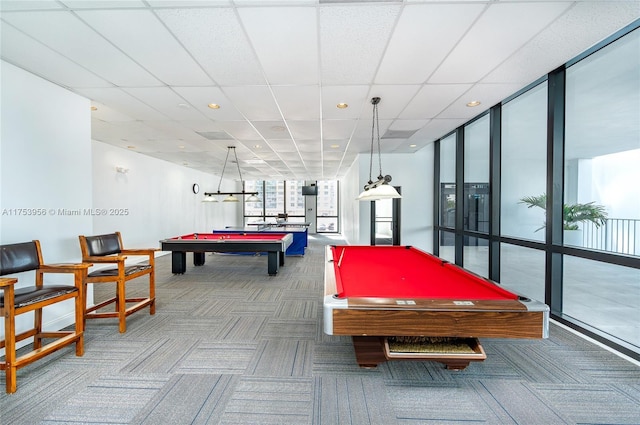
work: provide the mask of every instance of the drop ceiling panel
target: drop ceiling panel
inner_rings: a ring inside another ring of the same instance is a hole
[[[331,85],[372,83],[377,68],[400,10],[400,5],[346,5],[320,8],[321,83]]]
[[[319,155],[322,151],[320,143],[317,141],[306,141],[308,142],[297,143],[298,151],[302,153],[312,153],[316,155]]]
[[[320,138],[320,121],[319,120],[315,121],[289,121],[288,125],[294,140],[298,143],[306,141],[311,140],[319,144]]]
[[[262,142],[261,136],[254,127],[247,121],[215,121],[216,126],[223,130],[232,135],[235,139],[243,141],[257,141]]]
[[[152,128],[139,121],[118,123],[117,125],[109,124],[102,126],[102,136],[112,140],[119,140],[125,142],[130,145],[136,145],[137,148],[143,143],[151,142],[158,140],[167,139],[162,131]],[[97,138],[96,135],[91,134],[93,138]]]
[[[323,86],[321,90],[322,102],[322,118],[330,120],[337,119],[341,120],[356,119],[360,116],[370,99],[369,94],[370,87],[367,85],[353,85],[349,86]],[[337,103],[346,103],[349,108],[341,109],[337,107]]]
[[[92,117],[91,124],[92,131],[91,138],[95,140],[101,141],[107,143],[112,143],[121,142],[126,145],[126,141],[120,140],[124,137],[128,137],[120,126],[101,120]]]
[[[24,13],[5,13],[2,18],[29,35],[40,40],[46,45],[74,62],[81,63],[84,67],[108,81],[114,84],[129,86],[157,86],[161,83],[145,70],[69,12],[34,12]]]
[[[443,84],[441,85],[429,84],[422,87],[415,97],[409,102],[404,110],[398,117],[402,119],[421,119],[437,117],[444,110],[453,102],[463,102],[459,98],[473,86],[470,84]]]
[[[214,80],[218,85],[264,84],[265,80],[261,69],[234,10],[230,8],[212,8],[210,9],[157,9],[156,13],[194,58]]]
[[[88,9],[97,8],[95,9],[116,8],[136,8],[145,7],[144,2],[136,0],[61,0],[61,3],[65,4],[68,8]]]
[[[182,86],[205,85],[211,85],[212,81],[179,44],[173,36],[151,11],[143,10],[102,10],[98,11],[82,11],[76,12],[78,16],[106,38],[110,40],[121,50],[165,84]]]
[[[182,122],[162,120],[158,121],[143,121],[144,124],[150,127],[161,131],[167,135],[167,137],[172,137],[179,141],[201,141],[206,140],[191,128],[185,126]]]
[[[237,10],[241,21],[260,62],[269,84],[290,84],[294,85],[317,84],[319,79],[318,72],[318,62],[317,17],[315,8],[289,7],[279,7],[277,8],[241,8]]]
[[[269,140],[269,146],[275,151],[279,154],[286,154],[285,156],[287,161],[299,159],[297,147],[295,145],[291,140]],[[295,155],[289,155],[293,153]]]
[[[398,117],[405,107],[418,92],[422,86],[416,85],[374,85],[370,92],[370,96],[368,100],[369,116],[371,121],[373,106],[371,103],[371,98],[376,97],[380,97],[380,101],[378,105],[378,114],[380,119],[392,119]]]
[[[318,120],[320,117],[320,91],[317,85],[313,86],[273,86],[272,90],[276,100],[277,104],[286,120]]]
[[[222,91],[217,87],[175,87],[172,89],[177,93],[195,108],[207,117],[214,120],[242,120],[244,119],[240,113]],[[218,104],[221,107],[218,109],[212,109],[207,106],[212,103]]]
[[[357,123],[357,120],[326,120],[322,122],[322,126],[323,136],[324,140],[347,140],[351,138],[352,134]]]
[[[403,8],[401,16],[382,61],[376,77],[376,84],[409,84],[424,83],[450,52],[475,20],[485,8],[484,4],[471,5],[467,4],[423,4],[419,5],[409,5]]]
[[[253,124],[258,132],[262,135],[262,137],[270,141],[276,139],[287,139],[291,141],[290,135],[283,121],[255,121]]]
[[[100,77],[24,34],[8,24],[2,24],[1,29],[1,48],[2,56],[5,60],[42,77],[54,83],[67,87],[111,87],[112,85]],[[48,63],[47,70],[41,70],[42,63]]]
[[[279,111],[270,90],[268,86],[236,86],[232,87],[226,87],[222,90],[227,96],[235,107],[240,111],[243,116],[250,120],[267,121],[281,120],[282,116]]]
[[[423,120],[395,120],[389,125],[388,131],[396,131],[405,132],[418,131],[428,123],[428,118]]]
[[[232,4],[232,0],[147,0],[146,2],[155,7],[180,7],[184,8],[191,7],[220,6],[229,6]],[[239,3],[236,0],[235,3]]]
[[[516,83],[512,84],[477,84],[464,94],[466,100],[461,102],[456,102],[442,112],[439,116],[441,118],[472,118],[493,106],[511,94],[522,88],[522,84]],[[479,100],[483,103],[476,107],[467,107],[466,102],[470,100]]]
[[[151,88],[124,88],[123,90],[154,109],[159,111],[168,117],[171,117],[177,120],[197,120],[205,118],[199,111],[195,109],[182,98],[169,88],[165,87],[153,87]]]
[[[363,119],[358,121],[357,125],[353,134],[353,139],[359,139],[368,140],[369,144],[371,143],[372,133],[372,123],[371,118],[367,119]],[[380,137],[382,137],[392,123],[392,120],[378,119],[378,125]],[[374,137],[377,137],[377,131],[374,135]]]
[[[103,121],[113,122],[113,123],[129,121],[135,120],[131,117],[122,113],[118,110],[112,108],[97,101],[92,101],[92,107],[98,108],[91,112],[92,119],[97,119]]]
[[[107,88],[103,89],[80,89],[75,91],[88,98],[110,106],[135,119],[140,120],[157,120],[168,119],[164,115],[130,95],[123,90],[116,88]]]
[[[558,2],[549,3],[534,2],[530,3],[495,3],[490,5],[430,79],[430,83],[476,82],[490,72],[562,14],[573,2]]]
[[[427,125],[411,137],[433,141],[444,136],[457,127],[465,123],[467,120],[463,118],[459,119],[454,119],[436,118],[429,121]]]
[[[566,62],[567,58],[572,58],[583,52],[586,46],[592,46],[620,28],[625,26],[640,16],[640,6],[638,2],[616,1],[608,2],[581,2],[577,3],[542,32],[538,34],[525,46],[483,79],[486,83],[505,82],[520,82],[526,84],[536,80],[551,70],[556,68]],[[589,27],[589,32],[583,29]],[[557,42],[563,40],[562,44]]]
[[[3,0],[0,4],[0,10],[4,11],[19,10],[45,10],[47,9],[56,10],[64,8],[57,1],[53,0],[35,0],[31,1],[17,0]]]

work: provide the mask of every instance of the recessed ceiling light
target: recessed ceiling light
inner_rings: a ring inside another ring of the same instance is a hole
[[[466,104],[467,107],[474,107],[480,105],[481,103],[480,101],[474,100],[475,101],[471,101]]]
[[[286,130],[287,129],[283,126],[276,125],[271,127],[271,130],[275,132],[282,132]]]
[[[330,147],[335,149],[340,147],[341,146],[337,144],[333,144],[331,145],[330,146]]]
[[[179,149],[183,149],[186,147],[183,145],[179,145],[179,147],[178,145]]]
[[[261,147],[261,145],[257,144],[253,146],[255,147],[253,148],[260,149]]]
[[[414,148],[418,145],[414,144],[410,144],[409,146],[410,148]]]
[[[135,149],[135,146],[131,145],[128,145],[127,148],[130,149]]]
[[[348,107],[348,104],[346,103],[339,103],[335,106],[340,109],[344,109]]]
[[[95,106],[92,106],[90,107],[91,111],[95,111],[99,109]]]
[[[210,109],[219,109],[220,107],[220,105],[219,104],[211,103],[207,105]]]

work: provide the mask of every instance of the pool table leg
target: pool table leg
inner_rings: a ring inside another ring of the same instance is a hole
[[[365,368],[374,368],[378,366],[378,364],[387,361],[384,351],[384,337],[366,336],[352,336],[353,345],[355,350],[356,360],[359,366]]]
[[[268,252],[268,273],[271,277],[276,275],[278,271],[279,261],[279,255],[278,251],[271,251],[273,252]]]
[[[201,266],[205,264],[205,253],[203,252],[193,252],[193,260],[194,266]]]
[[[172,274],[184,274],[186,270],[186,252],[182,251],[172,251]]]

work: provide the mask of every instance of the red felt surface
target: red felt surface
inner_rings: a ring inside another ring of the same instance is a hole
[[[400,246],[332,246],[338,297],[410,298],[469,300],[490,300],[517,299],[518,296],[486,280],[432,255],[417,249]]]
[[[201,240],[208,240],[206,239],[215,240],[225,239],[238,240],[279,240],[287,235],[283,233],[262,233],[258,234],[254,233],[247,234],[237,233],[199,233],[195,234],[189,234],[173,238],[171,239],[194,240],[196,239]]]

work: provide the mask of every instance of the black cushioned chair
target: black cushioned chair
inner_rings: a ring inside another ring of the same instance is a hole
[[[90,264],[58,264],[44,265],[39,241],[35,240],[30,242],[0,245],[0,276],[29,271],[35,271],[35,284],[16,288],[17,278],[0,278],[0,313],[4,318],[5,339],[0,342],[0,348],[4,348],[5,357],[0,363],[0,369],[5,371],[7,393],[14,393],[17,389],[17,370],[67,345],[75,344],[76,355],[81,357],[84,353],[83,318],[84,302],[84,284]],[[70,299],[75,299],[75,329],[67,331],[44,331],[42,322],[43,308]],[[72,273],[74,277],[74,285],[44,285],[44,273]],[[17,333],[15,317],[28,312],[34,312],[33,328]],[[33,350],[17,356],[16,343],[33,336]],[[54,339],[44,346],[43,339]]]
[[[110,234],[91,236],[79,236],[83,262],[103,264],[108,263],[115,264],[115,267],[99,269],[88,274],[86,283],[116,283],[116,292],[114,297],[85,309],[84,319],[105,318],[118,318],[120,333],[126,332],[126,317],[135,312],[149,306],[151,315],[155,314],[155,253],[158,249],[153,248],[137,249],[124,249],[120,232]],[[149,295],[145,297],[126,297],[126,282],[145,275],[149,275]],[[147,256],[147,264],[125,265],[126,256]],[[115,312],[97,311],[111,304],[115,304]],[[127,303],[132,304],[127,307]]]

